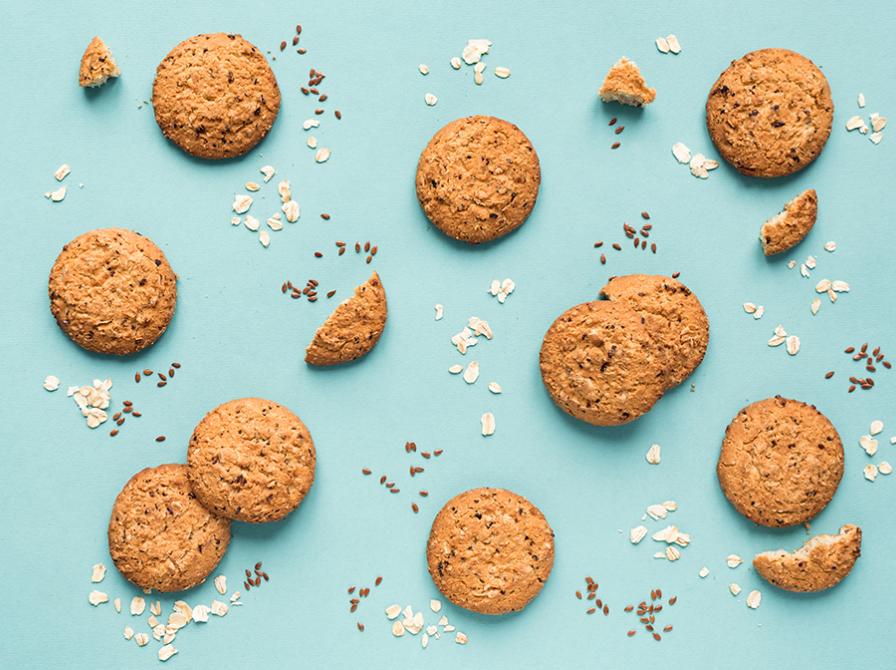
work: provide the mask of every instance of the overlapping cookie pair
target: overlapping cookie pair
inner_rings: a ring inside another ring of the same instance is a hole
[[[541,373],[545,387],[556,404],[572,416],[593,425],[610,426],[631,422],[649,411],[665,391],[683,382],[703,360],[709,341],[709,322],[701,303],[686,285],[673,278],[657,275],[628,275],[612,278],[600,291],[604,299],[584,303],[571,308],[557,318],[544,336],[540,356]]]

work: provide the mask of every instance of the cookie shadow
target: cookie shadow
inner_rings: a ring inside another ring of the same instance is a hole
[[[86,100],[91,104],[102,96],[117,98],[119,97],[122,89],[122,85],[118,83],[119,77],[114,77],[107,80],[103,85],[94,87],[82,87],[83,93]]]

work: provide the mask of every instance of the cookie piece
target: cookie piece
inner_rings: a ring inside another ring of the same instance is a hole
[[[771,48],[751,52],[732,62],[711,88],[706,105],[707,127],[713,142],[723,157],[742,174],[759,177],[777,177],[790,174],[805,168],[821,153],[831,131],[834,108],[829,85],[824,75],[812,61],[797,53],[784,49]]]
[[[451,121],[434,135],[419,157],[416,179],[417,197],[428,219],[441,231],[452,238],[474,244],[490,241],[505,235],[523,224],[535,205],[540,184],[540,164],[535,149],[524,133],[512,123],[490,116],[472,116]]]
[[[153,344],[165,331],[174,313],[177,295],[176,276],[162,251],[149,239],[127,229],[107,228],[84,233],[64,246],[50,273],[48,288],[51,311],[59,326],[67,336],[84,349],[105,354],[127,355],[141,350]]]
[[[636,419],[648,411],[661,396],[665,387],[663,371],[654,343],[642,317],[622,301],[599,300],[578,305],[566,311],[555,320],[544,337],[540,354],[540,367],[544,385],[556,404],[569,414],[591,424],[605,426],[625,424]]]
[[[641,316],[656,345],[655,354],[664,372],[666,388],[670,388],[681,383],[696,369],[703,360],[709,342],[709,322],[700,302],[687,286],[673,278],[657,275],[626,275],[612,278],[601,290],[601,294],[612,301],[624,301]]]
[[[717,474],[723,492],[738,512],[759,525],[781,527],[805,523],[818,514],[829,502],[838,488],[844,469],[844,453],[839,435],[829,420],[812,405],[777,396],[753,403],[742,409],[726,429],[717,468]]]
[[[378,275],[375,271],[367,282],[356,287],[354,295],[341,303],[316,332],[311,342],[306,349],[305,360],[308,364],[319,366],[337,365],[355,360],[369,353],[377,343],[385,327],[387,316],[387,307],[386,294]]]
[[[280,105],[280,91],[275,77],[265,57],[253,44],[236,34],[215,33],[193,36],[175,46],[159,64],[153,86],[152,101],[157,124],[167,138],[191,155],[209,159],[222,159],[243,155],[257,145],[267,134],[277,117]]]
[[[617,102],[621,104],[637,107],[642,107],[654,101],[656,94],[655,89],[648,87],[643,76],[635,62],[623,56],[610,68],[599,90],[599,96],[603,102]]]
[[[861,552],[862,530],[854,525],[843,525],[837,534],[823,534],[813,537],[800,548],[792,553],[781,550],[760,553],[754,557],[753,565],[757,572],[768,582],[785,590],[799,592],[814,592],[829,589],[841,582],[851,571]]]
[[[768,256],[783,252],[795,246],[803,240],[815,224],[817,216],[817,195],[815,189],[807,189],[792,200],[785,204],[783,211],[763,224],[760,233],[760,238],[765,256]]]
[[[194,429],[188,448],[188,476],[197,498],[209,509],[229,519],[257,523],[279,520],[299,506],[314,481],[316,454],[311,435],[302,421],[287,408],[272,401],[258,398],[243,398],[224,403],[207,414]]]
[[[429,571],[437,588],[455,605],[483,614],[497,615],[520,610],[537,596],[551,572],[554,556],[553,532],[541,511],[525,498],[508,490],[493,488],[479,488],[466,491],[449,500],[434,519],[427,546],[427,560]]]
[[[167,464],[141,470],[127,482],[115,500],[108,528],[108,541],[111,558],[122,575],[142,589],[152,589],[164,592],[185,590],[202,583],[220,562],[230,542],[230,521],[214,514],[200,504],[194,495],[187,476],[187,466],[180,464]]]
[[[81,59],[79,73],[79,86],[84,87],[100,87],[110,79],[120,76],[120,71],[109,49],[100,37],[95,36],[88,45],[83,54]]]

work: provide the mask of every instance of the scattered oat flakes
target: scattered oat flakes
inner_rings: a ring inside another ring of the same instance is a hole
[[[864,435],[859,438],[859,443],[868,456],[873,456],[876,454],[878,447],[878,440],[870,435]]]
[[[246,228],[253,232],[257,232],[260,226],[260,221],[255,217],[250,215],[246,215],[243,222]]]
[[[226,603],[216,600],[212,600],[210,609],[211,613],[217,616],[222,617],[228,613],[229,609],[228,605]]]
[[[820,298],[815,297],[813,300],[810,307],[811,312],[813,315],[817,314],[821,306],[821,302]]]
[[[96,590],[92,590],[89,594],[88,599],[89,603],[95,607],[101,604],[105,603],[109,601],[109,597],[106,593]]]
[[[431,93],[427,92],[424,96],[424,101],[426,105],[431,107],[435,105],[438,101],[437,96]]]
[[[261,230],[259,233],[259,242],[264,248],[268,248],[271,240],[270,235],[267,230]]]
[[[458,364],[454,364],[448,368],[449,373],[453,374],[457,374],[461,373],[464,369],[462,365]]]
[[[200,604],[192,609],[192,620],[197,623],[204,623],[208,622],[209,612],[210,614],[210,608],[204,604]]]
[[[50,392],[54,392],[59,388],[60,382],[59,378],[53,375],[46,376],[42,385],[44,389]]]
[[[882,432],[884,428],[884,422],[878,419],[874,419],[870,424],[870,429],[869,431],[872,436],[876,435]]]
[[[71,170],[70,166],[64,163],[58,167],[54,173],[55,179],[60,182],[62,181],[70,174]]]
[[[827,252],[831,253],[837,250],[837,246],[836,242],[832,241],[829,241],[824,244],[824,248]]]
[[[710,573],[710,571],[707,566],[703,566],[698,573],[698,574],[701,579],[705,579]]]
[[[891,464],[887,461],[881,461],[878,465],[878,472],[883,475],[889,475],[893,472],[893,468]]]
[[[215,577],[214,582],[214,586],[217,591],[220,595],[226,595],[227,589],[227,580],[226,576],[222,574]]]
[[[256,192],[260,190],[261,186],[257,182],[251,181],[247,181],[244,186],[246,190],[252,192]]]
[[[106,566],[101,563],[93,565],[92,569],[91,582],[96,583],[102,582],[105,576],[106,572]]]
[[[730,593],[734,596],[738,596],[742,590],[739,584],[735,583],[729,583],[729,589]]]
[[[679,550],[674,546],[668,546],[665,551],[665,556],[667,560],[672,561],[676,561],[680,558],[681,554]]]
[[[737,567],[742,564],[742,559],[739,555],[731,554],[726,557],[726,563],[728,567],[733,569]]]
[[[58,187],[58,189],[44,193],[45,197],[55,203],[60,202],[65,198],[67,190],[65,185]]]
[[[463,377],[464,381],[468,384],[473,384],[478,380],[480,373],[480,369],[479,365],[477,361],[473,360],[468,365],[464,372]]]
[[[308,118],[303,123],[303,130],[307,131],[308,130],[319,127],[320,123],[318,119]]]
[[[123,632],[124,639],[129,641],[133,638],[134,634],[134,629],[129,626],[125,626]]]
[[[178,653],[176,648],[170,644],[166,644],[158,649],[158,656],[159,660],[163,662],[169,660],[173,656]]]
[[[760,606],[761,602],[761,592],[754,589],[748,595],[746,601],[747,606],[752,609],[756,609]]]
[[[430,609],[435,613],[437,613],[442,609],[442,602],[436,599],[430,599]]]
[[[496,382],[493,381],[488,384],[488,389],[491,393],[496,394],[502,394],[502,387]]]
[[[645,456],[648,463],[654,465],[660,464],[661,460],[661,446],[658,444],[652,444],[648,450]]]
[[[237,214],[244,214],[249,210],[253,202],[253,198],[246,194],[236,194],[232,206],[233,211]]]
[[[134,596],[131,601],[130,606],[130,615],[142,615],[145,610],[145,598],[138,596]]]
[[[673,155],[678,162],[682,164],[688,164],[691,160],[691,153],[689,148],[681,142],[677,142],[672,147],[672,151]]]
[[[276,171],[273,166],[269,165],[265,165],[260,168],[260,172],[263,176],[263,179],[265,183],[269,182],[276,173]]]
[[[666,38],[662,37],[656,37],[655,44],[659,52],[665,54],[670,52],[670,46]]]
[[[435,320],[438,321],[442,319],[444,315],[444,308],[442,304],[437,304],[434,306],[435,314]]]
[[[511,73],[510,68],[502,66],[496,66],[494,72],[495,76],[502,79],[506,79],[510,77]]]
[[[675,55],[679,54],[682,50],[678,39],[674,34],[671,34],[666,37],[666,41],[668,45],[670,52]]]
[[[449,62],[450,62],[451,67],[455,70],[459,70],[461,67],[462,63],[460,58],[456,56],[451,58]]]
[[[91,386],[73,386],[68,388],[67,395],[72,397],[84,417],[89,428],[94,429],[106,421],[108,417],[106,410],[109,406],[111,401],[111,395],[109,391],[113,385],[110,379],[102,380],[94,379]]]
[[[800,346],[800,341],[797,335],[789,335],[786,339],[786,350],[789,355],[794,356],[799,352]]]
[[[499,303],[503,304],[508,296],[515,290],[515,284],[512,279],[507,278],[502,281],[497,279],[493,279],[490,284],[489,291],[490,295],[496,297]]]
[[[418,70],[420,74],[424,76],[428,75],[430,71],[428,66],[425,64],[419,64],[418,66]]]
[[[878,468],[873,464],[868,464],[863,468],[863,473],[866,480],[873,482],[876,480],[878,473]]]
[[[482,55],[487,54],[492,44],[491,40],[483,39],[470,39],[464,48],[462,54],[463,61],[468,65],[474,65],[479,63]]]
[[[316,149],[318,145],[316,136],[312,135],[308,135],[306,139],[306,145],[311,149]]]
[[[331,155],[331,149],[324,147],[316,151],[315,158],[316,163],[323,163],[327,161]]]
[[[494,415],[490,412],[485,412],[481,418],[481,431],[483,436],[490,436],[494,434],[496,427]]]
[[[402,622],[396,619],[393,623],[391,628],[393,636],[400,637],[404,635],[405,631],[404,624],[403,626]]]
[[[641,542],[647,534],[648,530],[645,526],[642,525],[635,527],[630,530],[629,539],[632,544],[637,544]]]
[[[468,638],[465,634],[461,632],[457,632],[455,637],[455,641],[457,644],[464,645],[468,643]]]
[[[385,609],[385,613],[388,619],[392,620],[396,619],[401,612],[401,608],[399,604],[394,604],[389,606]]]
[[[865,97],[863,93],[860,92],[857,97],[857,106],[860,108],[864,108],[866,103]]]

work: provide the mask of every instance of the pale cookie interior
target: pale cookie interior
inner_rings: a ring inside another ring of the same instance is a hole
[[[764,223],[760,232],[760,240],[766,256],[777,254],[787,250],[799,244],[806,236],[815,224],[817,216],[817,195],[815,189],[807,189],[792,200],[785,204],[784,209],[778,214]]]
[[[823,534],[813,537],[794,552],[788,552],[780,549],[757,554],[754,559],[754,567],[761,576],[778,587],[793,591],[807,592],[824,590],[833,587],[849,574],[860,554],[862,532],[859,527],[852,525],[842,526],[838,534]]]
[[[609,70],[599,91],[600,98],[604,102],[617,102],[621,104],[637,107],[641,107],[654,101],[656,94],[655,89],[648,87],[643,76],[635,62],[623,56]]]

